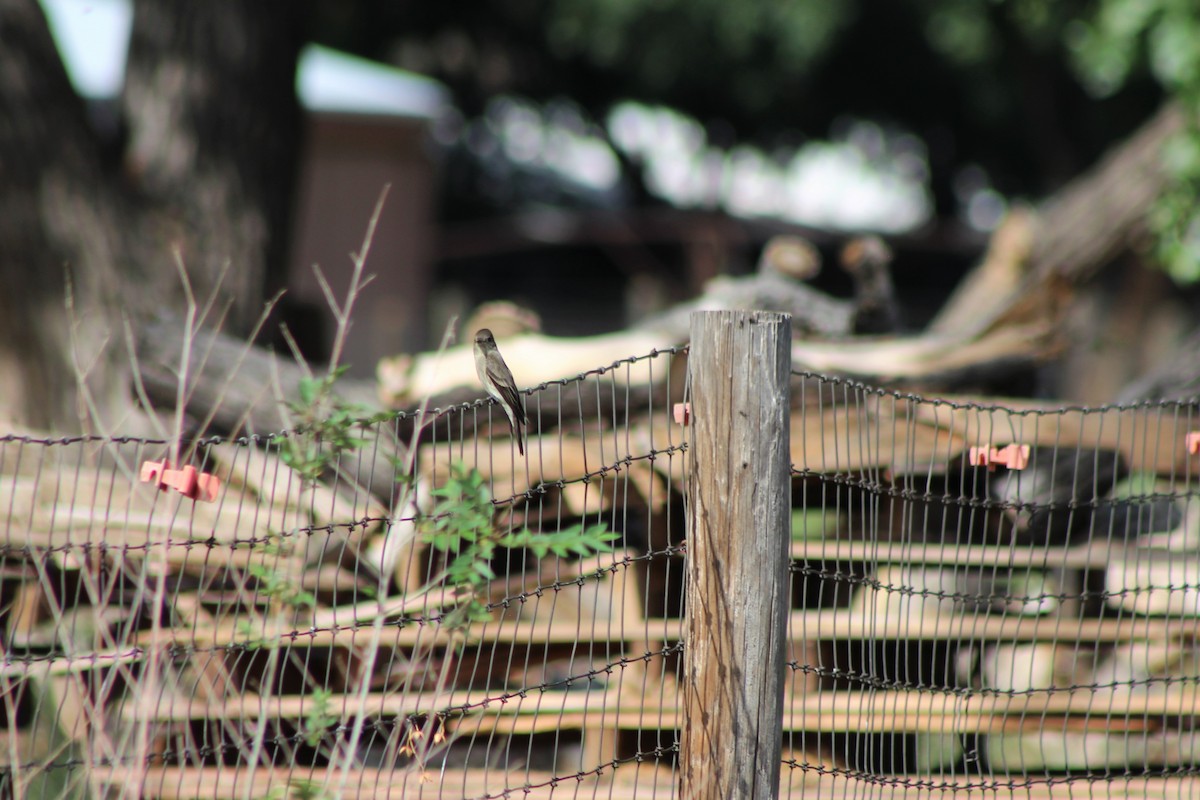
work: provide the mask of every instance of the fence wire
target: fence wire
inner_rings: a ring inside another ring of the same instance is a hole
[[[173,442],[137,438],[0,436],[0,797],[443,797],[677,797],[682,642],[687,435],[672,420],[672,403],[684,398],[684,354],[664,350],[529,390],[530,435],[522,458],[502,412],[490,401],[401,415],[354,429],[350,447],[301,433],[189,442],[183,460],[222,481],[214,502],[198,502],[139,480],[142,463],[175,457]],[[781,795],[795,797],[931,797],[959,791],[988,796],[1196,796],[1200,766],[1200,515],[1195,457],[1186,451],[1187,434],[1200,429],[1200,408],[1184,402],[1057,410],[918,397],[798,372],[793,387],[792,595]],[[618,534],[599,552],[564,536],[590,529]],[[317,482],[302,477],[304,460],[320,468]]]

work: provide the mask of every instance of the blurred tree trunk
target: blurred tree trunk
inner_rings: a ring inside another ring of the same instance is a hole
[[[228,265],[217,308],[232,307],[225,329],[243,334],[260,314],[266,290],[282,284],[299,124],[293,85],[303,4],[286,1],[177,3],[137,0],[122,107],[128,142],[124,153],[105,151],[67,77],[37,0],[0,0],[0,288],[0,418],[39,427],[72,430],[87,422],[88,410],[75,393],[76,377],[86,372],[88,390],[103,418],[112,422],[129,406],[129,355],[124,351],[123,316],[137,322],[163,308],[179,310],[183,296],[173,253],[181,253],[197,295],[204,299]],[[65,313],[68,277],[73,287],[74,314]]]
[[[294,90],[296,60],[301,42],[299,19],[305,4],[289,0],[207,0],[190,4],[158,0],[135,0],[122,110],[131,133],[125,161],[144,207],[140,241],[146,248],[143,259],[160,259],[156,267],[174,276],[174,267],[162,254],[179,249],[198,295],[207,296],[227,268],[220,287],[221,302],[233,304],[225,331],[243,336],[260,316],[265,291],[282,287],[301,117]]]
[[[69,323],[65,302],[68,275],[72,279],[81,363],[89,364],[103,347],[121,297],[123,277],[116,270],[124,255],[120,201],[105,178],[99,147],[88,125],[85,107],[71,87],[37,0],[0,0],[0,287],[0,417],[41,427],[57,424],[79,425]],[[95,364],[93,389],[102,405],[120,390],[110,376],[111,355]]]

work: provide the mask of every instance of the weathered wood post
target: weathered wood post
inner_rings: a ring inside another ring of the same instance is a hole
[[[787,620],[789,615],[790,471],[789,431],[791,348],[791,320],[789,315],[752,311],[717,311],[692,314],[690,355],[691,405],[687,540],[687,578],[683,686],[684,719],[679,768],[681,798],[722,800],[779,796]]]

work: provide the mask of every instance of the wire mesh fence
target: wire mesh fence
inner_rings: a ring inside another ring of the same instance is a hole
[[[682,706],[687,429],[672,422],[672,403],[684,399],[686,355],[664,350],[534,389],[527,398],[533,433],[520,457],[502,411],[481,402],[371,422],[346,448],[294,434],[194,441],[188,462],[222,482],[211,504],[139,481],[143,462],[175,458],[172,442],[148,439],[0,437],[0,714],[0,797],[676,797]],[[797,797],[926,797],[961,791],[988,795],[1193,796],[1200,787],[1200,691],[1200,502],[1187,433],[1200,430],[1200,408],[1186,402],[1059,410],[916,397],[807,373],[793,375],[791,592],[781,795]],[[315,452],[322,479],[305,480],[298,460]]]
[[[222,482],[211,504],[139,481],[142,463],[175,459],[170,441],[8,435],[1,439],[0,629],[2,633],[0,797],[501,797],[573,792],[619,783],[625,796],[644,796],[669,772],[676,747],[669,697],[679,655],[678,608],[663,600],[680,595],[680,435],[667,424],[674,354],[670,351],[628,360],[532,391],[529,414],[538,422],[521,458],[501,412],[483,403],[399,416],[317,440],[302,433],[193,442],[189,464]],[[380,452],[401,453],[412,442],[411,459],[379,458]],[[316,465],[320,481],[303,477]]]
[[[1200,426],[1200,407],[1182,402],[1048,410],[1029,404],[988,405],[949,398],[927,399],[800,372],[793,435],[796,505],[793,534],[792,682],[785,709],[791,752],[785,752],[784,792],[817,785],[839,796],[938,796],[952,791],[993,796],[1195,796],[1200,765],[1200,735],[1195,725],[1200,674],[1200,515],[1196,458],[1188,452],[1189,434]]]

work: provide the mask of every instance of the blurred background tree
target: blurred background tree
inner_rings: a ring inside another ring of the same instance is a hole
[[[695,117],[719,146],[748,140],[765,147],[828,135],[832,122],[848,115],[901,125],[921,137],[929,147],[938,214],[951,212],[953,174],[967,164],[983,165],[1003,194],[1040,197],[1054,190],[1152,114],[1164,93],[1134,37],[1113,44],[1126,58],[1120,79],[1100,87],[1080,57],[1105,10],[1086,0],[1046,3],[1033,0],[849,0],[845,2],[751,0],[737,3],[700,0],[528,0],[463,11],[433,4],[376,2],[319,5],[321,40],[436,77],[449,84],[466,116],[479,115],[496,94],[511,93],[541,100],[567,96],[598,119],[622,99],[667,105]],[[1138,0],[1113,0],[1101,6],[1138,7]]]
[[[1200,213],[1196,204],[1200,193],[1200,5],[1186,0],[1148,0],[1139,3],[1126,0],[1102,0],[1091,19],[1072,28],[1075,59],[1093,96],[1109,97],[1125,89],[1147,72],[1184,108],[1185,129],[1168,145],[1163,157],[1172,183],[1151,214],[1151,224],[1157,238],[1157,253],[1162,263],[1176,280],[1187,284],[1200,280]]]
[[[215,312],[227,311],[225,329],[245,335],[260,314],[265,291],[279,282],[291,208],[299,119],[293,88],[303,7],[288,0],[248,3],[233,0],[182,4],[135,0],[123,91],[116,111],[88,108],[72,87],[37,0],[0,0],[0,272],[5,290],[0,297],[0,370],[5,388],[0,415],[34,425],[76,427],[89,416],[86,399],[75,395],[76,378],[83,375],[97,407],[116,410],[127,404],[129,362],[123,344],[123,317],[136,320],[182,307],[184,294],[175,263],[183,260],[198,297],[204,298],[220,283]],[[72,315],[63,314],[68,281],[72,287]]]

